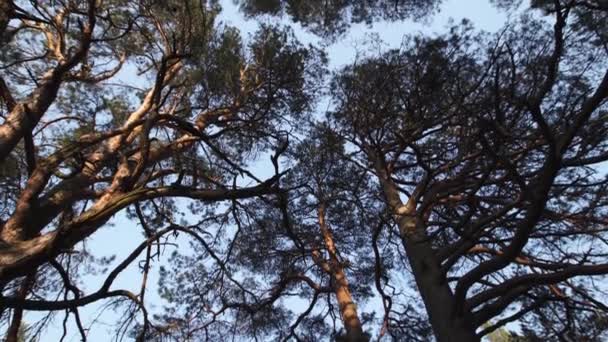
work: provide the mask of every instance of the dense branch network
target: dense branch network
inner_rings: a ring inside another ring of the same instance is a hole
[[[409,36],[400,49],[365,56],[327,77],[325,52],[298,42],[290,29],[264,25],[248,39],[216,19],[222,10],[217,1],[38,0],[0,3],[0,326],[5,327],[7,342],[41,333],[60,312],[64,340],[71,326],[84,341],[91,335],[80,309],[104,303],[121,312],[115,338],[147,341],[224,340],[227,336],[248,340],[315,341],[327,339],[362,342],[370,339],[404,341],[475,341],[518,323],[518,340],[554,339],[599,341],[606,337],[608,321],[606,302],[608,183],[605,166],[608,156],[608,10],[602,1],[538,0],[497,34],[477,33],[467,21],[435,37]],[[329,40],[345,33],[352,23],[431,16],[441,1],[238,1],[245,16],[284,15]],[[96,234],[117,222],[141,228],[141,238],[120,262],[106,257],[95,243]],[[83,284],[97,267],[104,276],[94,291],[83,291]],[[492,1],[504,11],[522,12],[519,1]],[[25,325],[27,311],[49,313],[41,322]],[[122,273],[139,280],[132,288],[117,288]],[[332,105],[318,116],[316,101],[324,95]],[[152,284],[152,271],[159,274],[158,285]]]

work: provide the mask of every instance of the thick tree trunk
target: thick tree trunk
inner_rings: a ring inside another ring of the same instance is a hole
[[[402,237],[402,241],[419,291],[425,305],[434,334],[439,342],[464,342],[480,340],[468,318],[462,315],[456,315],[455,302],[452,291],[440,270],[440,266],[432,251],[430,243],[422,238],[405,234],[404,227],[410,227],[409,217],[403,217],[398,222]]]
[[[325,220],[325,207],[322,203],[318,208],[318,216],[320,229],[329,255],[329,264],[325,263],[324,269],[332,277],[334,285],[334,289],[340,312],[346,332],[345,341],[352,342],[364,342],[369,341],[363,331],[362,325],[358,315],[356,305],[351,294],[348,281],[342,264],[338,259],[337,252],[332,233]]]
[[[414,202],[405,204],[401,201],[398,189],[391,178],[382,159],[376,157],[374,161],[378,178],[388,205],[396,218],[402,241],[405,250],[419,291],[423,301],[435,336],[439,342],[460,342],[479,341],[480,339],[477,335],[469,317],[465,314],[457,314],[454,296],[445,276],[441,271],[440,265],[434,253],[423,226],[416,216],[416,210]]]

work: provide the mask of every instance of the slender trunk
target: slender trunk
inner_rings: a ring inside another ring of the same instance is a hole
[[[363,342],[368,340],[363,331],[362,325],[357,312],[357,307],[353,300],[348,281],[342,263],[339,261],[336,248],[331,231],[325,221],[325,204],[320,204],[318,208],[318,216],[319,224],[322,236],[329,255],[329,263],[324,263],[323,268],[332,278],[337,302],[339,306],[340,312],[346,332],[345,341],[352,342]]]
[[[475,331],[468,314],[457,314],[455,307],[455,298],[445,276],[441,271],[440,267],[422,223],[417,217],[415,205],[411,203],[404,205],[400,198],[398,189],[390,177],[385,165],[380,158],[376,157],[375,166],[378,178],[388,205],[396,218],[402,241],[405,250],[420,294],[424,303],[436,339],[440,342],[474,342],[480,340]]]
[[[4,46],[4,33],[8,25],[8,23],[13,15],[14,10],[13,5],[11,0],[4,0],[0,2],[0,47]]]
[[[19,342],[19,333],[21,325],[22,319],[23,309],[19,308],[17,308],[13,310],[13,317],[11,321],[10,325],[7,331],[5,342]]]
[[[15,308],[13,311],[13,317],[11,321],[10,325],[7,331],[5,342],[19,342],[19,337],[20,329],[22,325],[23,311],[25,311],[21,308]],[[23,281],[18,291],[17,292],[16,297],[20,299],[25,299],[28,293],[33,285],[35,278],[35,272],[26,277]]]

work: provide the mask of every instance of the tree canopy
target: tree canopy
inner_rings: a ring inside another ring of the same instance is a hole
[[[313,32],[326,38],[333,39],[345,33],[352,24],[363,23],[370,24],[376,21],[385,20],[395,21],[407,19],[416,19],[425,18],[436,12],[442,0],[367,0],[363,1],[351,0],[333,0],[325,1],[315,0],[311,1],[295,0],[235,0],[246,15],[253,17],[265,15],[278,16],[287,16],[293,21],[300,24]]]
[[[0,323],[9,342],[40,337],[53,320],[61,322],[62,339],[77,334],[82,341],[98,339],[80,312],[86,307],[108,305],[116,311],[114,340],[159,341],[279,340],[284,341],[478,341],[485,337],[493,341],[601,341],[608,338],[607,282],[608,228],[608,9],[603,0],[490,1],[513,18],[497,33],[480,32],[467,20],[439,35],[407,35],[401,48],[367,54],[337,70],[329,70],[325,50],[299,41],[297,32],[288,26],[262,24],[248,37],[220,20],[221,1],[15,0],[0,3]],[[442,1],[247,1],[234,1],[246,17],[282,16],[329,41],[346,34],[351,24],[431,18]],[[106,256],[94,237],[117,222],[141,233],[123,259]],[[126,276],[133,284],[128,288],[117,287],[117,278]],[[28,312],[44,313],[39,321],[28,321]],[[99,275],[100,283],[90,284],[90,274]]]

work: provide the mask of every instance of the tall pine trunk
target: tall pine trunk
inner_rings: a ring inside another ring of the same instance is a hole
[[[363,332],[362,325],[357,312],[357,307],[353,299],[343,265],[338,259],[337,250],[334,242],[333,235],[325,220],[325,206],[322,202],[318,208],[318,219],[319,225],[324,242],[328,252],[329,258],[328,262],[322,261],[321,264],[322,268],[332,277],[333,287],[345,330],[346,330],[345,341],[352,342],[364,342],[368,341],[367,337]]]
[[[424,303],[434,334],[438,342],[475,342],[480,340],[467,314],[461,314],[456,310],[454,296],[445,276],[441,271],[441,266],[434,253],[424,227],[416,216],[415,204],[408,203],[404,204],[400,198],[398,189],[391,178],[381,157],[375,156],[375,167],[387,204],[396,218],[400,233],[400,236],[420,294]]]

